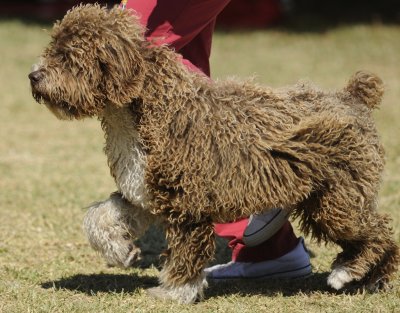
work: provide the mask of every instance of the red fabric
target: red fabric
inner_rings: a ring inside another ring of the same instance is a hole
[[[259,262],[278,258],[295,248],[298,243],[298,239],[295,235],[292,227],[290,223],[286,222],[279,231],[270,238],[258,246],[252,247],[247,247],[242,243],[243,234],[248,222],[248,219],[243,219],[235,222],[223,224],[215,224],[215,232],[218,236],[229,239],[229,246],[232,250],[232,260],[242,262]]]
[[[208,76],[210,76],[210,68],[209,59],[211,51],[212,37],[217,16],[224,8],[228,4],[230,0],[176,0],[172,1],[164,0],[132,0],[128,1],[127,8],[135,10],[139,15],[142,23],[147,26],[146,36],[159,44],[168,44],[183,56],[183,62],[190,68],[195,70],[199,69]]]
[[[141,22],[147,27],[146,35],[149,40],[153,40],[156,44],[167,44],[183,56],[183,62],[190,68],[194,70],[200,70],[210,77],[210,69],[209,60],[213,33],[217,16],[229,2],[229,0],[130,0],[126,8],[135,10],[140,17]],[[229,246],[233,249],[232,260],[247,262],[254,262],[277,258],[285,254],[294,248],[298,241],[290,224],[286,223],[277,234],[259,246],[251,248],[245,246],[241,241],[248,219],[243,219],[236,222],[224,224],[215,224],[215,234],[231,239]]]

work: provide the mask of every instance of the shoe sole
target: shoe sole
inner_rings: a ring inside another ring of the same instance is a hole
[[[312,271],[311,264],[309,264],[303,267],[294,269],[295,270],[276,272],[262,275],[258,276],[240,277],[222,277],[224,276],[218,277],[205,277],[209,280],[213,282],[233,281],[244,280],[254,280],[277,279],[277,278],[284,279],[300,279],[308,277],[312,275]]]
[[[242,240],[245,245],[249,247],[253,247],[259,245],[264,242],[271,237],[285,224],[289,217],[289,213],[285,212],[284,210],[280,209],[272,219],[261,228],[254,232],[249,234],[244,231],[243,238]]]

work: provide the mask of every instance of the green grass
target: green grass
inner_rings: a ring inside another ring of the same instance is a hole
[[[51,27],[12,21],[0,21],[0,117],[0,312],[327,312],[400,312],[400,276],[396,276],[391,290],[384,293],[370,294],[362,292],[352,295],[330,292],[325,282],[331,261],[337,251],[333,246],[318,246],[307,238],[307,243],[315,256],[312,260],[315,275],[307,279],[294,281],[248,282],[213,285],[207,290],[205,302],[190,306],[152,300],[145,294],[145,288],[157,284],[157,268],[148,264],[157,262],[156,254],[163,244],[162,236],[154,230],[142,242],[149,261],[144,267],[126,271],[107,267],[88,245],[81,229],[84,207],[94,201],[106,198],[115,187],[108,170],[102,149],[104,140],[98,121],[62,122],[56,119],[42,106],[31,98],[27,74],[49,39],[43,28]],[[241,77],[256,76],[258,81],[275,86],[292,84],[301,79],[311,79],[326,88],[341,88],[352,73],[359,69],[368,69],[379,74],[387,84],[387,92],[381,109],[375,115],[387,153],[387,165],[380,197],[380,210],[391,214],[396,238],[400,242],[400,143],[400,111],[397,106],[400,95],[400,39],[400,27],[384,26],[355,25],[331,29],[325,32],[294,32],[286,29],[250,32],[215,33],[211,68],[215,77],[237,76]],[[217,257],[220,262],[227,256],[222,242]]]

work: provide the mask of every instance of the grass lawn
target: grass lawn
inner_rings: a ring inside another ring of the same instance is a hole
[[[316,245],[306,237],[306,241],[313,254],[312,262],[314,275],[307,279],[290,281],[251,281],[211,285],[203,302],[193,305],[180,305],[169,302],[156,301],[146,295],[145,289],[157,284],[157,255],[164,243],[159,233],[153,229],[142,242],[146,257],[142,267],[129,270],[110,268],[90,249],[81,229],[84,207],[94,201],[104,199],[115,189],[102,150],[104,139],[98,121],[61,122],[31,98],[27,74],[49,39],[43,25],[25,24],[18,21],[0,21],[0,117],[0,274],[0,312],[256,312],[400,312],[400,275],[395,277],[391,291],[373,294],[361,292],[354,295],[333,292],[325,286],[331,260],[338,251],[336,247]],[[220,78],[232,75],[242,77],[256,76],[256,80],[275,86],[292,84],[301,79],[310,79],[325,88],[341,88],[352,73],[359,69],[367,69],[379,74],[386,83],[387,90],[384,102],[375,116],[387,153],[387,165],[380,197],[380,211],[391,213],[396,240],[400,242],[400,112],[398,99],[400,99],[400,27],[380,25],[353,25],[328,29],[323,32],[298,32],[288,29],[279,29],[250,32],[215,33],[212,61],[213,77]],[[216,260],[223,261],[228,253],[221,241]]]

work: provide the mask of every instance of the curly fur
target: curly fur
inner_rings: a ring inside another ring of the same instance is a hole
[[[89,241],[93,249],[100,252],[106,260],[108,265],[112,266],[127,267],[133,265],[136,261],[140,259],[140,249],[133,244],[134,240],[142,236],[148,228],[150,224],[157,223],[156,218],[148,212],[139,207],[135,207],[118,193],[113,193],[108,200],[92,204],[88,209],[84,219],[83,225]]]
[[[381,102],[383,87],[381,80],[371,73],[357,72],[343,90],[327,93],[308,83],[274,90],[248,81],[212,81],[188,70],[180,63],[179,56],[166,46],[159,47],[143,39],[144,31],[134,14],[115,8],[109,11],[97,5],[77,6],[54,26],[51,43],[45,51],[32,83],[33,96],[39,101],[44,102],[57,117],[68,120],[96,116],[101,120],[106,136],[105,150],[111,171],[123,200],[111,199],[90,209],[86,221],[88,235],[93,246],[115,263],[125,263],[127,250],[125,241],[121,241],[121,254],[111,246],[120,240],[111,234],[125,234],[124,227],[139,235],[142,224],[136,225],[133,221],[146,212],[152,212],[165,225],[168,242],[167,258],[160,277],[161,285],[153,294],[162,297],[169,297],[182,302],[192,302],[202,295],[202,271],[214,253],[213,222],[225,222],[277,207],[284,208],[300,218],[302,230],[320,240],[334,242],[344,249],[336,258],[328,284],[337,289],[354,280],[366,285],[384,287],[397,267],[399,260],[399,250],[393,239],[388,218],[377,212],[377,196],[384,164],[384,153],[372,117],[372,110]],[[102,217],[104,207],[114,212],[110,221]]]

